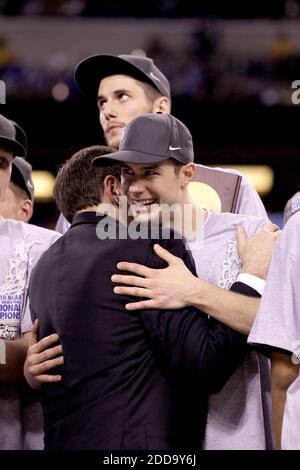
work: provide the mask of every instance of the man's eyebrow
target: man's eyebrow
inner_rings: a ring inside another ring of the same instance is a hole
[[[147,170],[156,169],[160,167],[161,165],[161,163],[156,163],[158,164],[151,164],[140,167],[141,170]],[[125,164],[127,163],[122,163],[121,166],[121,168],[124,168],[131,169],[130,165]]]
[[[143,169],[148,169],[146,170],[151,169],[156,169],[162,166],[161,165],[160,163],[156,163],[158,164],[153,164],[144,166]]]
[[[130,92],[129,90],[125,89],[116,89],[118,90],[114,90],[113,93],[114,95],[123,94],[129,94]],[[98,95],[97,101],[101,100],[106,99],[106,96],[102,95]]]

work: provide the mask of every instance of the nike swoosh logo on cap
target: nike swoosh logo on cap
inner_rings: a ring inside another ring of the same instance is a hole
[[[181,149],[181,147],[172,147],[170,144],[169,149],[170,150],[172,151]]]
[[[154,79],[158,81],[159,81],[161,80],[152,73],[154,72],[150,72],[150,76]]]

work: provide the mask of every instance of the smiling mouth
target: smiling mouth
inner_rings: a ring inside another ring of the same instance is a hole
[[[132,205],[133,205],[137,208],[141,207],[141,208],[146,206],[150,206],[158,202],[156,198],[151,198],[153,199],[137,200],[132,199]]]
[[[134,219],[141,221],[149,222],[149,217],[155,221],[159,215],[160,211],[160,207],[156,198],[151,199],[137,200],[131,200],[130,211]]]

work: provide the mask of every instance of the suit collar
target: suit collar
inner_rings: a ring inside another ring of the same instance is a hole
[[[71,226],[71,228],[78,225],[83,224],[96,224],[105,217],[107,217],[107,215],[105,214],[97,213],[94,211],[84,211],[86,212],[81,212],[74,215]]]

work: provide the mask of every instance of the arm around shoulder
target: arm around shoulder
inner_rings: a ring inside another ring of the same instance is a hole
[[[175,371],[193,378],[210,393],[217,393],[240,364],[249,350],[247,345],[245,336],[212,319],[208,318],[204,313],[194,308],[189,307],[176,310],[145,310],[140,312],[144,327],[151,339],[153,347],[157,349]],[[179,243],[177,251],[173,240],[172,253],[183,258],[182,247]],[[156,256],[153,252],[149,257],[147,265],[151,267],[158,261],[150,258]],[[193,263],[186,258],[185,262],[189,270],[194,271]]]

